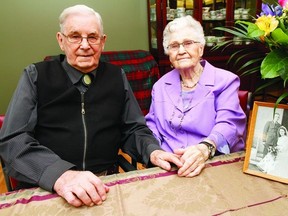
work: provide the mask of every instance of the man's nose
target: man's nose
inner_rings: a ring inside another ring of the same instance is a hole
[[[87,37],[83,37],[81,43],[80,42],[81,46],[82,47],[90,47],[90,45],[88,41]]]

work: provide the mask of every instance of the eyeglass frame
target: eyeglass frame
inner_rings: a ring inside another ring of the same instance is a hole
[[[96,37],[96,36],[92,38],[96,38],[95,39],[98,38],[97,40],[99,40],[99,42],[95,43],[93,43],[89,42],[89,37],[91,38],[91,36],[83,37],[84,36],[79,35],[81,38],[82,39],[78,42],[74,41],[76,42],[71,41],[71,39],[70,35],[65,35],[65,34],[61,32],[62,35],[66,38],[67,38],[68,42],[69,42],[73,44],[81,44],[84,38],[85,40],[86,38],[87,43],[89,43],[91,45],[98,45],[100,44],[102,39],[103,39],[103,36],[98,36]]]
[[[182,46],[186,51],[187,49],[187,47],[184,47],[187,46],[187,44],[185,45],[185,43],[189,43],[192,42],[191,44],[188,44],[188,46],[198,43],[200,43],[200,42],[192,40],[187,40],[181,43],[178,43],[176,42],[168,45],[167,48],[168,50],[177,51],[181,48],[179,47]],[[177,50],[176,47],[172,48],[169,46],[173,45],[176,45],[177,43]]]

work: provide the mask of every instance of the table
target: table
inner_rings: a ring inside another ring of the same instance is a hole
[[[152,168],[102,177],[102,180],[111,188],[107,199],[101,206],[85,207],[76,208],[66,203],[61,197],[38,188],[21,190],[14,192],[2,194],[0,197],[0,216],[23,215],[87,215],[132,216],[150,216],[155,215],[172,216],[199,215],[203,216],[208,215],[222,215],[226,216],[245,215],[269,216],[274,215],[288,215],[288,185],[259,177],[243,173],[242,170],[244,159],[244,152],[238,152],[229,155],[225,155],[216,157],[207,163],[206,167],[199,176],[192,178],[177,177],[176,171],[167,172],[158,168]]]

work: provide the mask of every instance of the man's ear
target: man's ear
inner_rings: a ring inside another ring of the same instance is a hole
[[[107,38],[107,35],[103,34],[102,43],[102,52],[104,49]]]
[[[60,33],[62,32],[57,32],[56,37],[57,40],[60,48],[63,52],[64,50],[63,42],[63,38],[64,36]]]

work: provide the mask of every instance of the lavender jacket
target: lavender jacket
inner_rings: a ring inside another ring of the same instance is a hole
[[[220,133],[226,141],[226,145],[217,145],[217,150],[226,154],[232,152],[243,150],[246,131],[246,116],[239,104],[238,91],[240,83],[239,77],[228,71],[214,67],[204,59],[201,63],[204,69],[197,86],[194,91],[191,103],[186,111],[183,110],[183,102],[180,98],[180,91],[181,91],[179,71],[175,69],[166,74],[162,77],[154,84],[152,92],[152,100],[149,113],[146,116],[147,125],[153,132],[155,137],[159,139],[163,150],[170,152],[177,148],[185,148],[188,146],[195,145],[207,137],[217,142],[215,139]],[[172,126],[169,121],[173,122]]]

